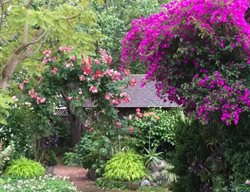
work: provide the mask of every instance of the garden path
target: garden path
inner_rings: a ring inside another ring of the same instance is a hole
[[[79,191],[84,192],[115,192],[118,190],[111,190],[101,189],[95,186],[93,181],[89,180],[86,175],[87,174],[87,170],[81,167],[76,167],[61,165],[60,164],[54,167],[54,169],[53,174],[56,176],[65,177],[69,177],[69,180],[74,183],[74,184],[78,189]]]

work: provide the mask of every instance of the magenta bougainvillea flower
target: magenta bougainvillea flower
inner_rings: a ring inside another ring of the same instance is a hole
[[[244,112],[249,112],[250,106],[249,84],[250,80],[250,26],[245,14],[248,8],[248,0],[175,0],[168,4],[164,5],[159,13],[153,14],[146,18],[141,18],[133,21],[131,30],[127,33],[122,42],[123,48],[121,54],[121,60],[125,65],[138,60],[147,65],[147,71],[146,80],[157,80],[156,84],[157,94],[164,99],[168,98],[168,100],[175,102],[180,105],[204,123],[211,121],[222,121],[227,125],[238,124],[240,118],[240,114]]]

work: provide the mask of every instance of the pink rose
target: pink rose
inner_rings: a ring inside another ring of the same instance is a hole
[[[71,61],[74,62],[78,59],[77,58],[75,55],[72,55],[70,58]]]
[[[70,101],[74,98],[69,96],[65,99],[68,101]]]
[[[129,130],[130,134],[133,134],[134,132],[134,127],[130,127]]]
[[[91,86],[89,89],[89,91],[93,93],[97,93],[98,91],[98,90],[96,86]]]
[[[133,77],[130,81],[130,85],[134,87],[136,86],[136,79],[134,78]]]
[[[129,76],[130,74],[130,70],[128,69],[124,69],[124,72],[126,76]]]
[[[49,57],[51,55],[52,51],[50,50],[46,50],[42,53],[47,57]]]
[[[51,71],[54,76],[57,72],[59,70],[55,67],[53,67],[53,69]]]
[[[23,90],[24,88],[24,83],[20,83],[18,86],[20,90]]]
[[[101,62],[97,59],[95,59],[96,66],[97,65]]]
[[[85,80],[85,76],[83,75],[82,74],[79,78],[80,81],[84,81]]]

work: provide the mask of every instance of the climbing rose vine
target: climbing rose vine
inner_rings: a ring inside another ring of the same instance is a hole
[[[111,68],[112,57],[104,50],[101,50],[99,55],[93,58],[83,54],[79,55],[76,55],[77,51],[70,47],[60,47],[59,50],[45,50],[42,56],[40,68],[42,68],[41,74],[23,78],[20,83],[18,88],[22,90],[20,96],[25,102],[29,102],[36,113],[44,116],[55,117],[55,109],[62,106],[66,107],[70,124],[71,138],[72,145],[81,137],[81,129],[89,129],[89,131],[93,132],[94,128],[102,130],[104,132],[114,127],[114,123],[118,117],[118,110],[114,107],[123,102],[130,102],[130,95],[126,92],[126,88],[130,85],[130,79],[128,69],[121,73]],[[82,119],[91,123],[81,128],[77,122]]]
[[[121,55],[121,59],[124,64],[130,63],[139,60],[147,65],[148,69],[147,71],[146,80],[157,80],[156,87],[158,95],[164,99],[168,99],[181,105],[194,115],[204,123],[214,120],[218,121],[217,117],[227,125],[238,124],[240,114],[250,110],[250,91],[249,87],[250,79],[250,27],[244,16],[248,6],[248,0],[187,0],[177,1],[177,0],[163,6],[161,11],[146,18],[141,18],[132,22],[132,27],[125,37],[122,42],[123,48]]]

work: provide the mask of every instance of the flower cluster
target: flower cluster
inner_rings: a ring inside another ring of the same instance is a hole
[[[37,93],[34,89],[30,89],[32,90],[28,91],[28,95],[33,99],[35,100],[37,104],[41,104],[46,102],[46,98],[39,95],[38,92]]]
[[[197,117],[205,122],[212,121],[211,114],[220,114],[220,118],[226,125],[237,124],[239,120],[239,114],[250,109],[249,104],[250,100],[249,89],[250,55],[250,26],[244,16],[248,6],[248,0],[175,0],[170,3],[162,6],[162,10],[158,13],[152,15],[147,18],[141,18],[132,22],[132,27],[125,37],[122,42],[123,48],[121,55],[121,59],[124,64],[130,63],[138,59],[148,66],[146,80],[152,79],[157,81],[156,87],[158,95],[165,99],[175,102],[192,112],[196,111]]]

